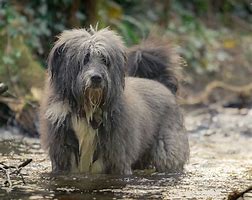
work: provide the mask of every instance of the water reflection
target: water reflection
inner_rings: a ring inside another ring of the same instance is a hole
[[[18,165],[27,159],[33,159],[33,162],[26,166],[22,171],[26,184],[21,182],[19,177],[12,177],[13,187],[11,188],[5,187],[1,184],[0,193],[0,199],[63,199],[109,199],[138,198],[142,199],[151,198],[162,198],[162,192],[166,191],[168,186],[176,185],[184,175],[182,174],[156,174],[151,171],[136,171],[132,176],[100,175],[94,175],[76,174],[68,175],[64,174],[56,175],[49,173],[51,169],[50,163],[46,153],[41,150],[38,139],[18,138],[13,136],[14,138],[0,138],[0,146],[1,162],[11,165],[16,166]],[[5,178],[3,174],[0,173],[0,182],[3,183]]]
[[[139,198],[145,198],[143,199],[154,197],[162,197],[162,193],[168,185],[175,185],[181,178],[182,174],[158,174],[144,175],[142,171],[140,176],[137,171],[136,174],[129,176],[102,175],[84,175],[78,174],[65,176],[67,175],[54,176],[49,174],[43,175],[43,179],[49,181],[44,186],[47,191],[53,192],[54,198],[61,199],[97,199],[130,198],[138,197]]]

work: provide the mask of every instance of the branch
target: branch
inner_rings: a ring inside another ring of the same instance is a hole
[[[250,94],[252,90],[252,83],[242,86],[238,86],[230,85],[226,83],[219,81],[213,81],[208,84],[202,93],[197,96],[191,97],[185,100],[181,100],[181,104],[189,105],[193,105],[203,103],[208,101],[210,95],[212,94],[215,89],[219,88],[232,92],[239,94]]]
[[[246,193],[251,191],[252,190],[252,186],[249,186],[248,188],[240,192],[236,191],[235,191],[228,195],[228,200],[236,200],[241,197]]]
[[[32,159],[28,159],[16,167],[14,166],[9,165],[11,166],[9,166],[5,164],[2,162],[0,162],[0,173],[2,173],[4,174],[6,178],[4,182],[4,184],[6,187],[10,187],[11,188],[13,186],[11,178],[11,176],[20,176],[22,180],[23,184],[25,184],[25,181],[22,173],[21,172],[22,169],[30,163],[32,162]]]

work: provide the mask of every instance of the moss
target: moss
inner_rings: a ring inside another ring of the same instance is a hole
[[[0,55],[2,58],[0,61],[0,80],[5,83],[9,85],[10,91],[19,96],[24,96],[30,93],[32,88],[42,88],[45,76],[45,71],[38,62],[35,57],[32,56],[32,52],[24,42],[24,37],[21,35],[14,37],[9,37],[2,31],[0,34]]]

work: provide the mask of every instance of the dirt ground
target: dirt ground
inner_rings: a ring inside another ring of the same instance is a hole
[[[21,178],[15,176],[11,176],[12,184],[12,188],[4,186],[5,176],[0,171],[0,199],[175,199],[173,200],[182,199],[227,199],[231,192],[244,190],[252,185],[252,109],[230,109],[216,108],[212,107],[193,110],[185,113],[186,127],[188,131],[190,140],[191,154],[190,161],[187,165],[183,174],[159,174],[151,172],[136,172],[131,176],[91,175],[81,175],[77,174],[69,176],[63,176],[55,177],[50,174],[50,163],[48,157],[40,147],[39,139],[24,138],[17,134],[15,129],[7,131],[2,129],[0,132],[0,149],[1,157],[0,161],[8,165],[12,165],[16,166],[25,160],[30,158],[34,160],[22,170],[26,184],[23,184]],[[252,192],[250,191],[241,198],[247,200],[252,199]]]

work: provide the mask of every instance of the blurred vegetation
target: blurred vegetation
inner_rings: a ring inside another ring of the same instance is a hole
[[[186,71],[188,72],[187,82],[193,85],[200,88],[202,84],[196,86],[197,82],[214,78],[235,81],[239,84],[246,83],[248,79],[242,76],[252,75],[252,46],[251,42],[252,20],[252,6],[250,0],[194,0],[190,1],[182,0],[144,0],[140,1],[126,0],[59,0],[39,0],[35,1],[21,0],[0,0],[0,78],[9,84],[17,95],[24,94],[33,87],[41,87],[41,81],[44,73],[41,69],[46,67],[46,58],[57,34],[63,30],[76,27],[85,27],[99,23],[99,27],[109,26],[120,33],[128,46],[136,44],[153,32],[172,41],[179,46],[178,51],[187,63]]]
[[[86,27],[90,25],[102,27],[110,26],[121,34],[127,46],[136,44],[147,38],[149,34],[169,40],[178,47],[177,49],[186,64],[184,68],[185,73],[184,92],[180,92],[190,105],[205,102],[212,98],[213,91],[220,87],[214,101],[220,101],[234,92],[239,107],[245,106],[251,96],[252,85],[250,84],[252,75],[252,33],[252,9],[251,0],[156,0],[143,0],[139,1],[129,0],[38,0],[34,1],[24,0],[0,0],[0,82],[6,83],[9,87],[9,91],[0,96],[0,124],[6,124],[18,126],[26,133],[33,136],[37,136],[37,103],[42,97],[41,91],[45,74],[47,56],[56,38],[55,36],[65,29]],[[234,85],[246,85],[243,87],[231,87]],[[230,104],[234,105],[231,99]]]

